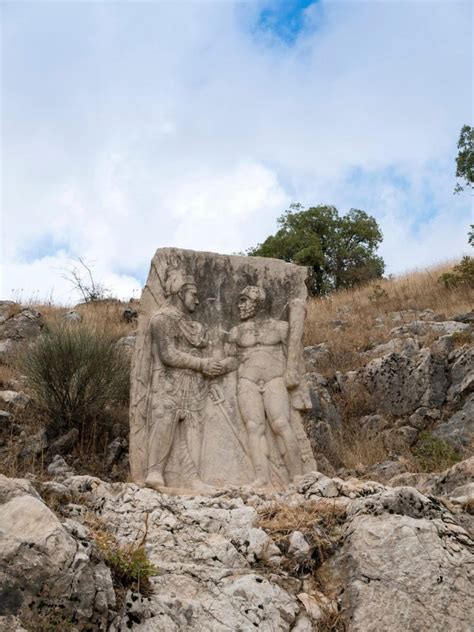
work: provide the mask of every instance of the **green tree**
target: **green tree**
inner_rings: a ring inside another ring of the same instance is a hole
[[[464,125],[461,130],[458,142],[458,154],[456,158],[456,177],[461,179],[465,182],[462,184],[457,182],[455,189],[456,194],[463,191],[465,187],[470,188],[474,188],[474,128],[467,125]]]
[[[293,204],[278,220],[279,228],[275,235],[271,235],[261,244],[246,253],[251,256],[273,257],[308,267],[308,289],[313,294],[325,294],[340,288],[348,288],[382,276],[384,269],[383,259],[375,253],[382,240],[382,233],[375,219],[362,210],[352,209],[345,215],[340,216],[336,207],[320,205],[306,209],[300,204]]]

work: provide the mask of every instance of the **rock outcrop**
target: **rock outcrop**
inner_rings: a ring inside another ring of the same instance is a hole
[[[0,615],[13,615],[26,616],[35,613],[45,614],[60,610],[64,621],[69,620],[81,629],[86,624],[92,629],[104,629],[115,603],[115,597],[110,570],[102,561],[94,560],[93,549],[82,527],[71,520],[61,523],[57,517],[47,506],[29,482],[21,479],[9,479],[0,475]]]
[[[391,339],[359,354],[361,367],[344,373],[336,371],[336,380],[329,381],[317,372],[320,366],[327,364],[329,350],[326,344],[314,345],[305,349],[308,382],[313,403],[313,410],[309,416],[308,429],[315,451],[325,451],[341,428],[340,402],[354,402],[360,399],[371,402],[371,414],[362,411],[358,420],[360,431],[368,436],[380,434],[389,453],[402,452],[416,443],[420,432],[426,431],[465,455],[474,438],[474,347],[470,343],[459,345],[459,341],[472,340],[472,325],[469,318],[443,320],[429,309],[417,319],[390,330]],[[407,315],[400,312],[391,316],[396,323]],[[334,400],[337,393],[339,404]]]
[[[6,362],[15,356],[24,345],[39,335],[43,327],[44,323],[42,315],[35,309],[25,307],[23,308],[14,302],[8,301],[0,301],[0,362]]]
[[[63,497],[59,519],[49,510],[28,481],[2,478],[0,487],[2,543],[2,615],[22,617],[29,613],[42,614],[61,602],[76,629],[104,629],[119,631],[246,630],[311,632],[342,619],[348,631],[369,631],[470,630],[473,617],[474,544],[467,530],[461,526],[458,513],[447,510],[445,505],[409,486],[388,487],[375,482],[332,478],[313,472],[285,492],[261,493],[244,489],[224,490],[210,497],[170,496],[133,484],[119,483],[109,484],[90,476],[75,476],[42,487],[51,499]],[[155,569],[147,595],[129,591],[117,613],[110,572],[104,561],[94,561],[92,534],[82,523],[86,514],[92,514],[123,547],[142,542]],[[473,464],[458,465],[431,484],[449,495],[464,481]],[[281,524],[266,530],[262,515],[281,515]]]

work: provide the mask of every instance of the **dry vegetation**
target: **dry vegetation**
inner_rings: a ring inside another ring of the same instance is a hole
[[[20,353],[8,364],[0,364],[0,390],[21,390],[33,397],[33,401],[25,407],[2,403],[1,408],[12,415],[0,429],[0,472],[8,476],[22,476],[28,473],[40,480],[47,477],[47,467],[53,455],[40,449],[24,455],[22,436],[26,435],[34,443],[33,437],[46,427],[49,441],[54,440],[60,434],[75,427],[79,428],[79,438],[74,446],[67,453],[67,460],[78,473],[87,473],[117,480],[126,478],[127,472],[121,467],[111,472],[105,458],[110,441],[117,437],[127,438],[128,434],[128,408],[124,391],[123,402],[107,400],[100,410],[87,415],[75,413],[67,422],[58,415],[56,420],[46,413],[48,408],[39,396],[37,390],[25,378],[26,369],[24,360],[34,358],[25,346],[25,354]],[[115,300],[105,300],[92,303],[79,304],[73,309],[83,317],[80,323],[67,321],[64,316],[72,309],[47,303],[26,305],[42,314],[44,325],[43,331],[50,334],[59,331],[84,332],[97,341],[110,341],[112,345],[120,338],[136,328],[136,322],[126,322],[122,314],[128,304]],[[37,374],[45,372],[49,375],[49,390],[53,389],[59,402],[70,402],[71,396],[66,378],[68,366],[72,371],[73,359],[66,357],[67,350],[57,347],[54,353],[40,358]],[[106,363],[99,361],[106,356],[101,354],[96,365],[100,373],[91,383],[102,390],[100,384],[108,375]],[[91,350],[83,344],[80,350],[86,361],[90,362]],[[40,346],[45,346],[45,336],[40,338]],[[52,401],[48,391],[45,398],[51,405]],[[89,383],[87,392],[94,392]],[[64,371],[59,369],[64,364]]]
[[[456,314],[471,311],[474,303],[474,288],[464,287],[448,289],[438,280],[441,275],[452,270],[455,263],[448,263],[424,270],[412,272],[396,278],[379,281],[361,288],[339,291],[327,297],[312,299],[309,304],[305,336],[305,345],[313,345],[326,342],[330,352],[326,362],[321,367],[321,373],[327,377],[332,378],[336,369],[343,372],[360,367],[362,362],[359,354],[389,340],[391,329],[397,326],[416,319],[425,310],[430,309],[448,318]],[[391,312],[405,312],[399,321],[394,322],[390,316]]]
[[[329,352],[320,354],[318,370],[332,386],[336,371],[345,372],[357,369],[368,361],[363,354],[378,345],[388,342],[392,337],[390,333],[393,328],[418,319],[425,310],[431,310],[446,320],[457,314],[471,311],[474,306],[474,288],[468,284],[458,287],[448,287],[439,280],[441,275],[452,272],[455,262],[420,271],[415,271],[397,278],[384,280],[356,289],[339,291],[327,297],[312,299],[309,304],[305,336],[305,345],[325,344]],[[336,469],[342,466],[356,472],[386,460],[389,456],[381,435],[369,434],[361,430],[359,421],[362,416],[377,413],[377,403],[360,385],[350,396],[344,395],[336,388],[331,390],[331,396],[343,420],[342,429],[335,433],[334,441],[325,455]],[[448,452],[444,443],[439,440],[436,446],[433,439],[427,448],[429,453],[424,459],[408,450],[404,455],[412,471],[425,471],[430,468],[439,469],[455,461],[455,455]],[[472,332],[468,331],[453,335],[455,349],[472,342]],[[423,344],[428,347],[439,335],[431,331],[420,339]]]
[[[468,312],[473,308],[474,290],[466,286],[450,289],[438,280],[441,275],[451,271],[454,264],[445,264],[423,271],[416,271],[394,279],[383,280],[358,289],[341,291],[324,298],[312,299],[309,304],[305,338],[305,345],[325,343],[329,351],[317,370],[331,381],[337,371],[343,372],[360,367],[365,361],[360,353],[389,340],[391,329],[417,318],[427,308],[448,318],[457,313]],[[380,436],[371,436],[360,431],[359,421],[361,416],[377,412],[376,402],[364,391],[356,392],[350,397],[344,397],[335,388],[331,395],[344,421],[343,429],[336,437],[330,454],[325,454],[336,469],[341,466],[358,471],[359,465],[370,466],[384,461],[388,455]],[[19,459],[18,436],[22,429],[30,436],[39,431],[45,420],[30,405],[25,409],[18,409],[8,405],[1,406],[13,414],[8,426],[3,428],[0,438],[1,443],[0,470],[11,477],[31,472],[40,477],[45,474],[47,455],[42,453]],[[68,458],[78,472],[86,471],[107,478],[105,459],[108,443],[117,436],[127,437],[127,406],[116,406],[106,425],[98,433],[95,421],[90,423],[90,432],[81,432],[82,440],[69,454]],[[99,333],[105,333],[115,341],[136,328],[136,322],[125,322],[122,311],[129,305],[113,299],[106,300],[79,304],[74,309],[82,316],[82,325]],[[60,323],[64,323],[64,316],[71,308],[52,304],[31,302],[29,306],[39,311],[43,316],[46,329],[52,329]],[[0,389],[28,390],[17,366],[0,365]],[[472,341],[472,333],[464,332],[454,335],[455,346],[461,346]],[[424,343],[429,344],[434,335],[428,334]],[[20,308],[13,304],[11,316]],[[393,312],[400,312],[398,319],[393,319]],[[117,477],[124,478],[127,473],[121,472]]]
[[[306,559],[302,562],[286,557],[286,569],[296,576],[303,576],[314,571],[333,553],[341,538],[343,524],[346,516],[345,509],[337,505],[334,501],[322,500],[290,506],[284,503],[272,502],[259,509],[258,526],[266,531],[283,552],[287,553],[290,543],[289,538],[294,531],[299,531],[304,535],[310,547],[310,551]]]
[[[339,610],[335,600],[336,594],[328,594],[328,586],[322,584],[318,576],[318,570],[324,562],[332,556],[340,545],[343,538],[343,527],[346,517],[346,509],[334,500],[322,499],[318,501],[310,501],[300,504],[291,505],[274,501],[259,508],[257,526],[265,530],[283,553],[282,568],[293,577],[304,578],[306,590],[310,595],[314,595],[323,614],[317,623],[317,629],[323,632],[343,632],[346,628],[344,613]],[[303,559],[293,557],[290,552],[290,537],[296,531],[302,532],[310,549]],[[324,598],[322,602],[317,596]]]
[[[111,569],[116,596],[119,602],[123,602],[127,590],[131,590],[146,596],[151,593],[151,586],[149,578],[158,573],[158,569],[149,561],[145,548],[145,542],[148,531],[148,513],[145,517],[143,533],[138,533],[135,541],[125,545],[120,545],[105,523],[92,512],[87,512],[84,521],[98,549],[100,555]]]
[[[99,301],[79,304],[74,307],[74,311],[78,312],[82,318],[82,323],[101,332],[107,332],[112,338],[116,340],[130,333],[136,327],[136,323],[128,323],[122,317],[123,312],[128,304],[114,299],[106,299]],[[50,303],[43,304],[31,304],[31,306],[43,315],[45,326],[56,325],[63,322],[65,314],[72,310],[68,307],[59,307]]]

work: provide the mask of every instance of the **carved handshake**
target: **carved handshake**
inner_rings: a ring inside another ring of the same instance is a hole
[[[228,355],[228,357],[218,360],[214,358],[205,358],[201,359],[202,365],[201,371],[205,375],[211,377],[216,377],[224,374],[235,369],[236,367],[236,361],[234,357]]]

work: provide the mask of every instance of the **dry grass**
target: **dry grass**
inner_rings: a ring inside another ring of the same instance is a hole
[[[78,304],[74,307],[74,311],[78,312],[81,316],[84,324],[100,332],[106,332],[115,340],[127,335],[136,327],[136,323],[129,323],[124,320],[122,316],[123,312],[129,304],[114,300],[104,300],[102,301]],[[57,306],[48,303],[30,305],[42,314],[46,326],[51,325],[55,325],[64,322],[64,317],[72,308]]]
[[[342,541],[343,526],[346,518],[346,510],[333,500],[323,499],[319,501],[309,501],[291,506],[285,503],[274,501],[266,504],[258,509],[258,519],[257,526],[265,530],[283,553],[282,569],[294,577],[304,578],[306,587],[305,591],[315,596],[323,613],[323,617],[317,620],[317,629],[323,632],[343,632],[346,628],[343,614],[338,610],[334,595],[326,596],[327,601],[326,605],[316,598],[318,594],[327,592],[317,579],[317,571],[326,560],[332,556]],[[293,556],[288,554],[291,535],[296,530],[303,534],[310,548],[305,559],[296,561]]]
[[[31,437],[43,430],[45,422],[43,416],[39,414],[29,405],[21,407],[10,404],[2,404],[1,408],[10,413],[11,417],[0,426],[0,473],[8,477],[20,477],[26,474],[33,474],[36,479],[41,480],[46,478],[46,469],[45,456],[43,452],[24,457],[20,456],[24,444],[20,432],[24,431],[27,437]]]
[[[333,501],[324,499],[320,501],[309,501],[301,504],[291,505],[276,501],[271,502],[258,509],[258,526],[263,529],[277,542],[282,541],[294,531],[299,531],[306,535],[314,530],[314,526],[321,526],[327,530],[332,530],[344,522],[345,516],[345,511]]]
[[[341,432],[334,433],[334,439],[327,455],[326,455],[331,464],[336,467],[344,467],[350,470],[355,470],[364,469],[385,461],[388,457],[388,452],[384,445],[383,439],[380,434],[375,435],[369,434],[360,429],[356,424],[343,424]]]
[[[12,365],[0,364],[0,390],[14,390],[11,387],[12,382],[16,382],[19,377],[19,373],[17,369]]]
[[[339,291],[327,297],[314,299],[309,302],[304,344],[309,345],[327,342],[330,352],[329,357],[321,366],[321,373],[332,378],[336,369],[344,372],[358,367],[364,362],[358,352],[367,351],[375,345],[389,341],[391,328],[417,319],[420,313],[428,308],[448,318],[458,313],[471,311],[474,305],[474,290],[463,288],[449,290],[438,280],[441,274],[452,270],[454,263],[448,263],[421,271],[415,271],[393,279],[381,280],[374,284],[351,290]],[[391,316],[391,312],[408,312],[401,315],[401,320],[395,322]]]
[[[341,538],[341,527],[346,517],[345,510],[333,501],[323,500],[319,502],[308,502],[292,506],[275,501],[268,504],[258,510],[259,516],[257,526],[265,530],[279,547],[284,554],[288,551],[291,534],[295,531],[300,531],[305,537],[310,547],[310,551],[306,560],[298,562],[290,558],[285,559],[286,569],[294,575],[301,576],[314,571],[333,553]]]
[[[384,461],[388,456],[381,434],[373,434],[362,429],[360,425],[360,418],[368,415],[375,414],[377,410],[377,403],[375,399],[360,383],[357,382],[347,387],[349,391],[342,393],[337,389],[331,393],[335,405],[342,418],[342,423],[339,430],[334,429],[332,433],[333,439],[324,454],[334,468],[344,467],[351,470],[357,470],[362,466],[368,467]]]
[[[453,337],[454,347],[456,349],[461,347],[467,344],[472,344],[473,340],[473,333],[468,330],[466,331],[453,333]]]

